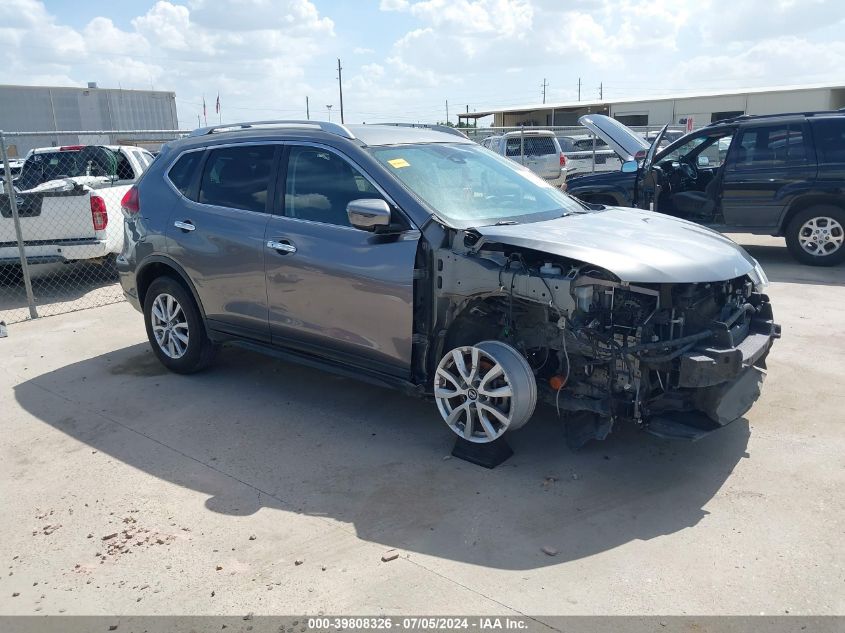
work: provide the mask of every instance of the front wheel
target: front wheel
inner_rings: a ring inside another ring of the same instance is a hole
[[[144,303],[144,314],[147,333],[152,349],[162,364],[172,371],[185,374],[194,373],[206,367],[213,358],[215,348],[206,333],[201,314],[193,298],[183,285],[171,277],[159,277],[153,281],[146,293]]]
[[[795,259],[804,264],[819,266],[833,266],[845,260],[845,210],[832,205],[818,205],[800,211],[793,217],[788,226],[785,235],[787,247]]]

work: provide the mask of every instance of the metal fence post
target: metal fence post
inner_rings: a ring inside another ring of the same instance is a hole
[[[5,192],[9,198],[10,209],[13,219],[26,293],[30,316],[33,319],[38,318],[35,302],[28,266],[18,210],[16,197],[11,175],[11,170],[7,154],[5,137],[4,133],[0,130],[0,157],[4,163]]]

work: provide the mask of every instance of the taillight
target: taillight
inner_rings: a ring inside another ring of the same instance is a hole
[[[69,146],[63,146],[59,147],[59,151],[78,151],[84,148],[86,146],[82,145],[73,145]]]
[[[566,165],[566,158],[565,154],[561,152],[560,155],[560,165],[561,167],[565,167]]]
[[[108,217],[106,204],[103,198],[98,196],[92,195],[90,198],[90,203],[93,227],[97,231],[105,230],[108,224]]]
[[[121,208],[124,213],[131,215],[139,213],[140,209],[140,202],[138,190],[136,186],[132,186],[124,195],[121,201]]]

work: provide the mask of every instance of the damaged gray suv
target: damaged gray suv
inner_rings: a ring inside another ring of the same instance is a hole
[[[191,373],[208,366],[218,345],[232,343],[431,398],[446,424],[460,439],[488,444],[529,422],[539,401],[564,418],[570,446],[605,437],[618,424],[634,424],[660,436],[695,439],[742,416],[759,396],[769,350],[780,333],[764,290],[768,280],[757,262],[731,240],[696,224],[649,212],[609,207],[597,210],[574,199],[509,160],[483,148],[454,130],[380,125],[343,126],[324,122],[291,121],[250,123],[201,129],[167,146],[123,200],[125,242],[117,263],[126,297],[143,315],[152,349],[163,364],[174,372]]]

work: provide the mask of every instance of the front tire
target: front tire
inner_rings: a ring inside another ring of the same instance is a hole
[[[792,218],[785,233],[787,247],[794,258],[804,264],[818,266],[833,266],[845,260],[845,210],[831,205],[818,205],[800,211]]]
[[[189,374],[202,370],[210,364],[214,355],[215,347],[207,335],[201,314],[192,296],[181,283],[170,277],[164,276],[154,280],[147,290],[144,302],[144,316],[147,333],[153,351],[164,366],[176,373]]]

